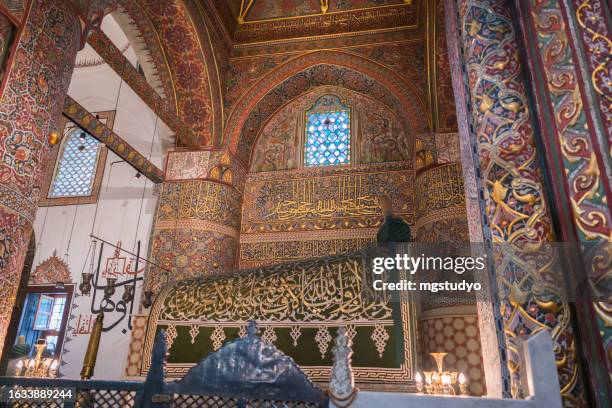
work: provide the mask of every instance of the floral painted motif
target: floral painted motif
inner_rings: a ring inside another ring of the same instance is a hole
[[[311,14],[320,13],[321,11],[320,6],[317,1],[289,0],[256,0],[248,13],[248,21],[276,18],[289,17]]]
[[[4,337],[10,317],[32,229],[31,224],[41,190],[49,148],[47,142],[49,133],[56,129],[76,57],[81,35],[81,29],[77,16],[67,2],[60,2],[52,0],[33,0],[15,49],[13,64],[8,72],[0,102],[0,199],[0,273],[2,280],[0,287],[0,345],[4,343]]]
[[[437,118],[436,129],[437,132],[451,132],[457,130],[457,119],[455,107],[454,94],[452,87],[451,72],[448,56],[448,49],[446,39],[444,15],[445,17],[444,4],[444,0],[437,0],[435,11],[435,45],[435,83],[432,85],[436,87]]]
[[[588,120],[588,100],[585,96],[570,45],[570,35],[560,7],[554,0],[531,1],[531,16],[533,20],[541,55],[542,70],[547,79],[549,99],[554,118],[555,128],[551,129],[550,137],[557,139],[567,182],[567,192],[579,241],[583,243],[583,257],[590,265],[588,278],[593,286],[598,292],[605,293],[605,288],[612,280],[612,273],[601,259],[609,259],[607,252],[612,236],[612,218],[605,185],[609,183],[601,166],[598,156],[597,142]],[[608,356],[608,367],[612,369],[612,329],[604,326],[601,331],[604,347]],[[581,10],[585,15],[579,16],[602,28],[606,24],[594,21],[596,4],[588,5],[584,3]],[[612,313],[599,313],[603,321],[612,321]],[[606,45],[605,39],[601,38],[594,41],[602,46]],[[594,80],[601,80],[596,77],[608,68],[600,68]]]
[[[72,281],[71,274],[68,265],[54,253],[53,255],[37,266],[31,274],[29,280],[29,284],[55,284],[59,282],[66,283],[71,283]]]
[[[612,59],[612,35],[609,16],[609,6],[603,0],[573,0],[576,12],[576,16],[580,30],[591,74],[591,82],[599,97],[599,104],[602,119],[604,123],[604,128],[607,133],[609,147],[612,145],[612,73],[610,66]]]
[[[38,168],[41,158],[37,154],[42,150],[42,143],[36,139],[32,132],[26,131],[16,131],[11,134],[5,143],[6,149],[4,152],[3,160],[4,164],[13,168],[18,176],[32,176]]]
[[[419,97],[413,93],[411,88],[405,85],[401,78],[386,68],[355,55],[322,51],[294,59],[282,65],[261,80],[241,98],[228,121],[225,134],[231,149],[237,149],[237,159],[246,163],[254,140],[264,120],[285,103],[310,90],[325,85],[334,85],[365,94],[389,107],[397,116],[403,126],[415,134],[427,132],[429,128],[428,117]],[[352,68],[345,68],[337,65],[345,65]]]
[[[565,400],[584,406],[584,392],[579,374],[577,356],[573,345],[575,340],[572,326],[567,323],[568,307],[556,294],[550,294],[555,303],[554,309],[541,307],[534,301],[534,291],[541,285],[558,286],[558,265],[552,264],[552,254],[545,252],[537,262],[551,261],[550,267],[541,271],[525,267],[532,261],[529,249],[555,240],[536,156],[535,133],[525,87],[515,30],[512,17],[505,1],[499,0],[461,0],[459,6],[460,23],[469,90],[473,131],[479,147],[480,167],[486,203],[485,215],[488,219],[494,244],[495,274],[491,279],[499,284],[497,288],[506,337],[508,365],[512,379],[512,393],[517,396],[523,395],[520,386],[520,359],[516,351],[521,338],[539,330],[550,330],[556,345],[559,379]]]
[[[212,97],[207,65],[201,50],[198,36],[185,5],[180,1],[140,0],[149,17],[155,26],[165,51],[173,77],[176,93],[179,116],[183,122],[199,139],[201,145],[209,145],[213,142]]]
[[[305,134],[304,121],[304,114],[322,94],[336,95],[352,107],[352,126],[354,137],[353,163],[358,164],[408,160],[412,157],[412,149],[409,133],[401,124],[396,115],[385,105],[371,98],[344,88],[325,86],[304,94],[281,108],[270,117],[259,135],[251,157],[251,170],[258,172],[302,167],[303,158],[298,156],[303,150],[301,145]]]

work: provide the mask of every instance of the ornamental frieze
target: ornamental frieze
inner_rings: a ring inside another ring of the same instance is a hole
[[[416,207],[416,218],[419,219],[434,212],[450,208],[465,207],[465,197],[461,162],[453,163],[442,165],[426,170],[418,176],[415,183]]]
[[[198,180],[194,181],[172,182],[164,183],[161,189],[157,222],[185,220],[206,220],[226,225],[238,229],[240,217],[240,194],[232,187],[221,183]]]
[[[416,27],[418,20],[418,13],[417,6],[405,4],[369,9],[364,9],[347,12],[339,12],[322,14],[286,19],[279,19],[260,21],[246,22],[237,26],[234,37],[237,43],[247,43],[269,41],[315,35],[327,35],[351,32],[386,29],[392,29]]]
[[[281,174],[265,173],[250,175],[246,184],[242,220],[242,233],[286,232],[293,231],[313,231],[375,227],[380,224],[382,218],[378,202],[379,195],[388,195],[395,205],[396,213],[412,224],[414,219],[413,173],[410,165],[404,161],[388,165],[347,167],[338,169],[310,169],[286,171]]]

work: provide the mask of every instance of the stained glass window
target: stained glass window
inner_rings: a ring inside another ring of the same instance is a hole
[[[70,133],[64,143],[60,158],[57,164],[55,175],[50,191],[48,195],[50,198],[67,197],[77,197],[90,196],[92,192],[93,183],[95,176],[99,153],[101,144],[92,136],[78,128]]]
[[[350,163],[350,110],[347,106],[343,105],[337,97],[332,95],[327,95],[320,98],[315,104],[306,114],[306,130],[304,162],[305,166],[322,166],[346,164]]]

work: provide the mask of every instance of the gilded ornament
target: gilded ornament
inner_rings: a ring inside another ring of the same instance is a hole
[[[48,141],[50,145],[55,145],[59,142],[60,138],[59,132],[55,131],[51,131],[48,138]]]
[[[493,102],[491,98],[484,94],[481,98],[481,102],[479,108],[480,112],[484,113],[490,110],[493,105]]]

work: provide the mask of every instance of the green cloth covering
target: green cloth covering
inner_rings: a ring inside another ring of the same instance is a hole
[[[411,232],[410,227],[401,217],[391,216],[386,216],[384,222],[379,229],[377,236],[377,242],[380,243],[405,242],[411,242]]]
[[[12,347],[11,352],[11,358],[19,358],[28,356],[31,348],[29,344],[23,344],[21,345],[17,344]]]

